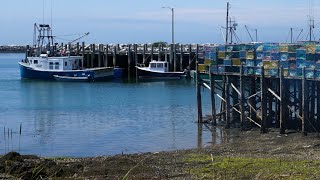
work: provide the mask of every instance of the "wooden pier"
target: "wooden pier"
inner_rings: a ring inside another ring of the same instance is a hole
[[[266,133],[272,128],[278,128],[280,134],[285,134],[290,130],[299,131],[306,135],[310,132],[314,132],[318,133],[320,130],[320,85],[319,70],[315,68],[302,67],[301,69],[296,67],[293,68],[289,67],[285,68],[281,66],[277,67],[272,67],[272,71],[277,73],[271,74],[271,68],[265,68],[263,64],[255,69],[260,70],[255,73],[244,73],[244,69],[249,66],[244,62],[249,61],[244,59],[240,65],[229,65],[213,62],[210,69],[210,79],[205,79],[197,78],[197,96],[198,118],[199,123],[223,124],[227,128],[234,127],[238,127],[244,130],[254,127],[260,128],[260,133]],[[211,117],[208,119],[202,119],[201,86],[211,91]],[[288,73],[292,71],[297,72],[302,71],[300,75],[295,74],[293,75]],[[282,59],[273,61],[281,62],[286,60]],[[219,60],[218,54],[213,59]],[[221,63],[227,61],[227,59],[222,59]],[[199,70],[196,77],[200,77]],[[287,61],[296,61],[294,58]],[[255,54],[253,60],[258,58]],[[224,71],[219,71],[220,67]],[[217,101],[221,103],[218,106]]]
[[[196,45],[194,44],[171,44],[167,45],[159,44],[118,44],[114,45],[110,44],[85,44],[83,41],[82,43],[72,44],[64,44],[56,45],[55,49],[63,53],[63,55],[78,55],[83,56],[83,62],[81,66],[84,68],[101,67],[116,67],[125,69],[129,77],[131,76],[135,76],[136,72],[135,67],[138,64],[143,64],[147,65],[151,60],[164,61],[170,62],[170,71],[182,71],[185,69],[195,69]],[[27,46],[26,52],[27,56],[31,56],[34,51],[31,46]],[[204,54],[200,50],[198,54],[199,55]]]

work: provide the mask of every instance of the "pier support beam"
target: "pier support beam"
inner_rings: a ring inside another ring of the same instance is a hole
[[[211,120],[212,125],[216,126],[217,125],[216,118],[216,110],[215,105],[216,107],[215,96],[215,80],[214,75],[211,71],[210,74],[210,89],[211,105],[211,114],[212,122]]]
[[[143,64],[146,64],[146,56],[147,46],[145,43],[143,46],[143,50],[142,54],[143,58]]]
[[[184,55],[183,48],[184,50],[182,43],[180,46],[180,64],[179,62],[180,66],[179,70],[180,68],[180,71],[183,71],[183,61]]]
[[[84,65],[85,55],[85,42],[82,42],[82,55],[81,64],[81,68],[84,69]]]
[[[240,71],[240,93],[241,91],[240,100],[240,106],[241,116],[240,114],[241,126],[242,130],[244,130],[245,126],[246,117],[245,116],[245,105],[244,107],[245,99],[245,90],[244,92],[245,80],[243,74],[243,67],[241,64]]]
[[[307,91],[306,93],[307,89],[307,83],[305,73],[305,68],[303,68],[302,71],[302,93],[301,91],[302,95],[302,108],[301,106],[302,114],[302,121],[301,126],[302,132],[305,134],[303,135],[307,135],[306,124],[307,112],[306,114],[307,108]]]
[[[260,84],[261,88],[261,127],[260,131],[261,133],[265,133],[267,132],[266,128],[267,114],[267,94],[265,84],[265,77],[264,68],[262,65],[261,70],[261,80]]]
[[[198,46],[197,44],[196,57],[196,70],[197,74],[196,79],[196,87],[197,101],[198,121],[198,123],[202,123],[203,122],[202,119],[203,119],[202,114],[202,108],[201,91],[201,83],[202,85],[201,81],[198,68]]]
[[[113,46],[113,66],[116,67],[117,67],[117,47],[115,46]]]
[[[104,67],[108,67],[109,65],[109,61],[108,57],[109,51],[109,45],[107,44],[105,48],[105,56],[104,63]]]
[[[132,55],[131,48],[131,44],[128,44],[128,53],[127,51],[128,59],[128,68],[127,66],[128,70],[128,78],[130,81],[131,73],[131,66],[132,58],[131,53]]]
[[[284,110],[287,109],[287,104],[285,102],[285,93],[284,80],[284,76],[283,69],[281,66],[279,75],[280,77],[280,100],[281,98],[280,103],[280,134],[285,134],[285,133],[286,127],[285,129],[286,119]]]
[[[225,86],[225,101],[226,99],[225,108],[226,113],[225,115],[226,127],[225,127],[226,129],[230,128],[230,80],[228,75],[225,76],[226,81]]]
[[[93,68],[94,66],[95,52],[95,44],[92,44],[91,47],[91,56],[90,67]]]

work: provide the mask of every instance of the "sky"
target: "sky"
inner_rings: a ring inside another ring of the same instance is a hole
[[[32,44],[33,38],[33,23],[44,23],[53,25],[53,32],[58,42],[69,42],[79,37],[85,33],[90,31],[90,35],[80,40],[89,43],[119,44],[138,43],[149,43],[159,41],[171,42],[171,11],[160,7],[167,6],[174,7],[175,21],[175,43],[223,43],[223,35],[221,27],[225,26],[226,8],[227,0],[92,0],[88,1],[78,0],[2,0],[0,14],[0,45],[21,45]],[[299,34],[298,29],[304,29],[301,37],[306,40],[308,24],[308,19],[310,12],[310,3],[313,8],[316,26],[314,30],[315,38],[320,39],[320,14],[316,11],[320,9],[320,2],[312,0],[230,0],[231,7],[230,11],[230,15],[238,24],[236,33],[242,43],[251,41],[244,27],[246,25],[251,29],[258,29],[258,41],[267,42],[288,42],[290,28],[294,28],[293,34],[295,38]],[[249,32],[254,36],[254,30]]]

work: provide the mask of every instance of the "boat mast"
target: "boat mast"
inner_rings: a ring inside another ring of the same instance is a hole
[[[228,44],[228,40],[229,28],[229,2],[227,2],[227,9],[226,24],[226,38],[225,36],[226,40],[225,38],[225,44]]]

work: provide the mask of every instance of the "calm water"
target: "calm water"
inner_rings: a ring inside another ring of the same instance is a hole
[[[43,156],[86,156],[109,155],[124,153],[150,152],[198,147],[198,126],[196,122],[196,107],[195,86],[192,81],[150,82],[130,83],[114,82],[92,83],[73,83],[32,81],[20,80],[19,69],[17,62],[23,58],[25,54],[0,54],[0,154],[13,150],[25,154],[35,154]],[[204,145],[211,141],[212,133],[204,128],[202,139]],[[209,114],[209,101],[204,99],[204,113]],[[22,123],[22,136],[19,135],[19,127]],[[4,129],[10,129],[10,134],[4,133]],[[204,97],[208,97],[208,91],[204,90]]]

